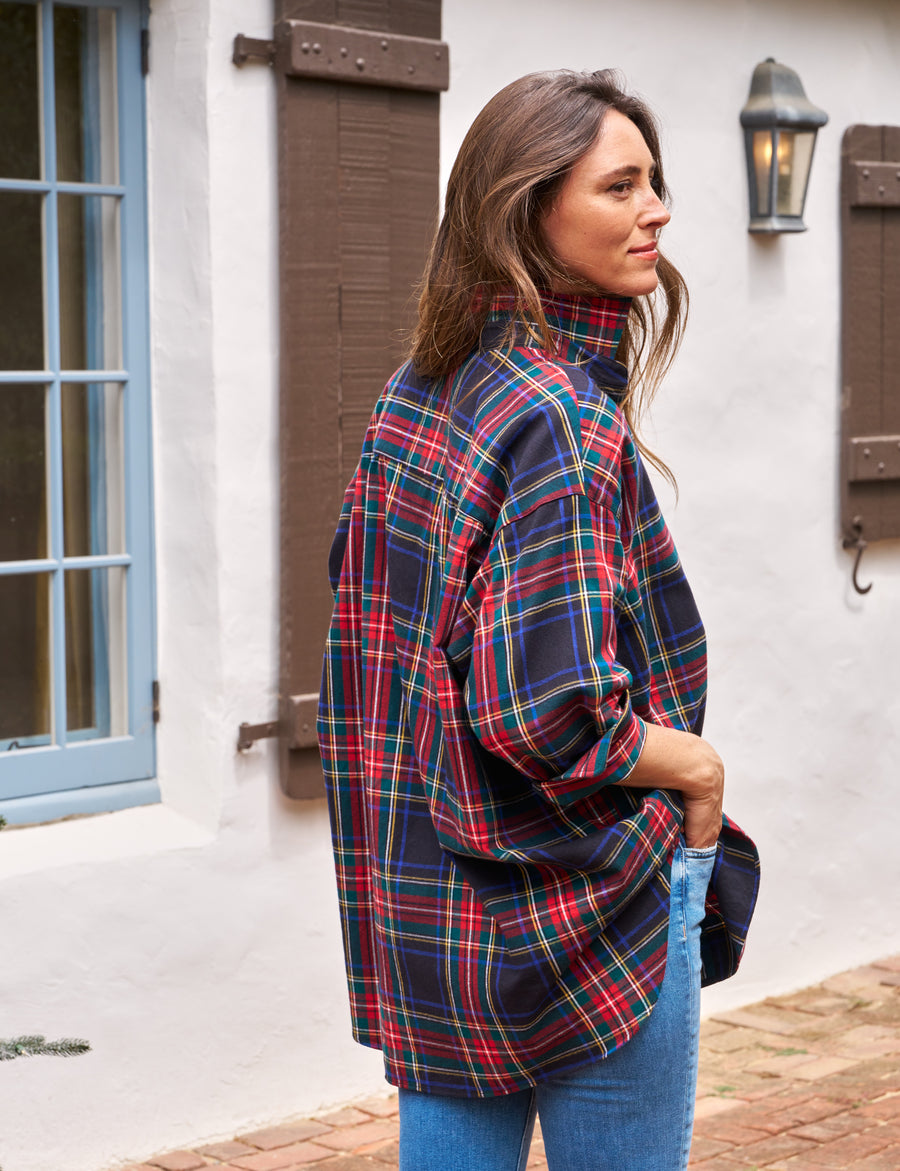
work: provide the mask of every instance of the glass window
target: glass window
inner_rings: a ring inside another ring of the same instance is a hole
[[[0,658],[0,741],[8,752],[29,744],[49,743],[51,723],[50,655],[49,651],[50,621],[49,575],[24,573],[11,576],[0,576],[0,610],[4,653]]]
[[[776,207],[779,215],[801,216],[806,194],[806,184],[809,175],[816,132],[798,132],[779,130],[777,159],[778,163],[778,172],[776,198]]]
[[[118,180],[118,128],[116,90],[116,12],[108,8],[89,8],[55,5],[53,14],[56,127],[56,163],[58,179],[65,181],[115,184]]]
[[[0,189],[0,254],[4,258],[0,280],[0,370],[39,370],[45,367],[45,335],[44,290],[42,278],[44,250],[44,195],[28,191]],[[8,105],[2,93],[2,71],[0,71],[0,142],[4,136],[2,126]],[[0,14],[4,5],[0,2]]]
[[[94,370],[119,369],[122,364],[121,337],[121,299],[120,276],[121,268],[118,227],[120,198],[110,196],[78,195],[65,193],[58,196],[60,362],[64,370]]]
[[[753,148],[754,174],[757,194],[758,214],[762,216],[767,216],[771,214],[771,184],[770,180],[773,152],[773,132],[769,130],[753,132]]]
[[[0,294],[0,646],[0,812],[12,822],[157,800],[153,777],[152,694],[153,669],[146,246],[144,238],[143,80],[140,67],[140,6],[138,0],[91,0],[62,4],[0,0]]]
[[[0,384],[0,538],[0,561],[24,561],[48,557],[47,477],[47,436],[46,387],[39,384]],[[3,625],[12,625],[14,619],[7,606],[0,609],[0,645],[4,644]]]
[[[40,85],[39,64],[39,11],[34,4],[0,2],[0,92],[2,96],[2,118],[3,132],[0,136],[0,174],[13,178],[37,180],[41,177]]]

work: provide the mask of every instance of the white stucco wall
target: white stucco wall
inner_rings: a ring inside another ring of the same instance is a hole
[[[838,197],[841,134],[854,122],[897,123],[900,118],[900,9],[892,2],[852,4],[798,0],[667,5],[656,0],[568,4],[567,19],[548,19],[540,0],[492,4],[481,13],[477,37],[471,36],[470,5],[451,2],[445,5],[444,33],[456,54],[453,86],[443,108],[443,158],[448,165],[469,121],[494,90],[530,69],[618,67],[656,109],[663,123],[666,175],[676,203],[664,242],[692,289],[691,319],[685,344],[654,408],[649,438],[679,477],[680,503],[662,485],[660,494],[708,627],[711,665],[708,737],[725,758],[728,780],[727,810],[756,838],[763,860],[763,885],[744,965],[738,977],[704,994],[706,1012],[796,987],[900,948],[897,762],[900,745],[900,542],[879,543],[865,554],[861,577],[876,584],[865,599],[850,586],[851,559],[837,541],[840,239]],[[831,116],[817,143],[803,235],[759,239],[747,234],[743,144],[737,121],[755,65],[770,55],[798,70],[810,98]]]
[[[379,1058],[349,1041],[326,818],[323,803],[293,804],[279,796],[272,744],[235,754],[236,726],[274,717],[277,664],[277,260],[273,82],[265,68],[234,69],[229,59],[233,34],[269,35],[270,0],[154,0],[149,91],[159,672],[163,689],[157,754],[164,805],[45,827],[3,831],[0,847],[4,963],[0,967],[3,1034],[85,1035],[94,1052],[69,1062],[46,1058],[0,1063],[0,1162],[9,1171],[85,1171],[343,1101],[381,1086]],[[836,541],[839,283],[838,162],[841,131],[852,122],[900,122],[900,11],[892,0],[693,0],[555,0],[444,0],[444,33],[453,53],[452,88],[443,100],[443,156],[447,166],[473,114],[501,84],[532,68],[619,66],[661,114],[676,213],[666,239],[694,294],[688,340],[655,408],[651,439],[679,475],[681,503],[661,495],[709,628],[713,675],[707,734],[728,762],[730,812],[757,837],[766,870],[761,900],[743,972],[706,998],[709,1009],[788,989],[900,948],[897,760],[900,755],[900,542],[868,551],[862,574],[876,585],[864,600],[850,590],[850,560]],[[759,241],[746,234],[743,150],[737,119],[754,65],[770,54],[799,70],[811,98],[832,116],[817,146],[804,236]]]
[[[865,554],[861,577],[875,586],[864,599],[850,587],[852,560],[837,541],[839,345],[839,163],[842,132],[851,124],[900,122],[900,9],[896,4],[761,0],[670,5],[656,0],[569,3],[565,19],[550,19],[540,0],[485,5],[474,37],[469,3],[446,3],[444,33],[456,56],[453,84],[442,111],[443,157],[448,167],[466,127],[483,102],[507,81],[531,69],[617,66],[656,109],[663,123],[666,175],[676,202],[664,243],[692,289],[691,320],[682,352],[656,403],[648,436],[676,473],[681,491],[677,509],[663,485],[661,497],[708,627],[712,667],[707,736],[727,761],[727,810],[758,840],[764,869],[761,897],[743,968],[737,977],[704,995],[706,1011],[784,991],[900,948],[897,763],[900,752],[900,541],[877,544]],[[803,235],[759,239],[746,233],[746,182],[739,117],[754,66],[770,55],[798,70],[810,98],[831,115],[817,142]]]

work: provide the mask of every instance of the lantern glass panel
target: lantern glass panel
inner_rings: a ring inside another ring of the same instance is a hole
[[[772,211],[770,203],[770,178],[774,149],[773,144],[774,132],[770,130],[753,131],[752,147],[757,203],[756,215],[761,216],[769,216]]]
[[[797,132],[781,130],[778,137],[777,156],[776,212],[780,215],[800,216],[802,212],[812,157],[815,135],[814,131]]]

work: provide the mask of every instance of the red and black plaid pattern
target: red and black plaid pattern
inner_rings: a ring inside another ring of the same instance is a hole
[[[608,1053],[628,1040],[653,1008],[665,968],[670,864],[683,816],[676,793],[618,787],[640,756],[646,720],[699,733],[707,690],[704,631],[670,535],[618,403],[626,372],[613,358],[628,310],[628,301],[553,296],[544,305],[559,345],[553,355],[540,351],[525,330],[509,345],[510,302],[495,303],[478,350],[447,380],[421,380],[407,364],[392,379],[377,405],[356,474],[347,491],[329,566],[336,598],[325,661],[318,734],[328,788],[354,1033],[359,1042],[382,1048],[389,1082],[421,1091],[470,1096],[508,1093]],[[724,979],[737,968],[756,896],[759,863],[751,840],[726,819],[709,896],[702,943],[706,982]]]

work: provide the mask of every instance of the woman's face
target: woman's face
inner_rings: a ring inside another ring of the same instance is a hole
[[[608,110],[595,143],[574,166],[542,221],[545,240],[557,259],[574,277],[589,281],[608,293],[631,297],[652,292],[658,286],[656,236],[671,217],[652,187],[656,167],[650,151],[635,123],[617,111]]]

